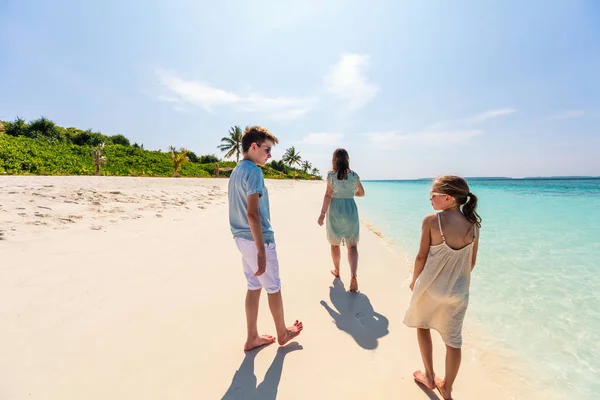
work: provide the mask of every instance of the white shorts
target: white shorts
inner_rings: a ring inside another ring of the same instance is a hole
[[[254,241],[236,237],[235,240],[237,246],[242,255],[242,261],[247,284],[249,290],[258,290],[263,288],[270,294],[279,292],[281,287],[279,272],[279,266],[277,256],[275,243],[265,244],[266,264],[265,272],[259,276],[253,275],[258,271],[257,256],[257,249]]]

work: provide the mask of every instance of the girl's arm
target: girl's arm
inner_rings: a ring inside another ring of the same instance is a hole
[[[477,229],[476,236],[474,240],[473,251],[472,260],[472,264],[471,271],[475,268],[477,255],[478,250],[479,236],[479,229]]]
[[[327,188],[324,196],[323,201],[321,212],[321,213],[318,219],[318,223],[321,227],[322,226],[324,221],[325,216],[328,210],[329,205],[331,201],[331,197],[333,192],[333,190],[327,182]]]
[[[415,284],[418,277],[422,272],[426,262],[428,254],[431,241],[430,231],[430,227],[431,221],[432,216],[428,216],[424,218],[422,225],[422,231],[420,245],[418,253],[415,259],[413,277],[412,281],[410,285],[410,289],[413,290]]]

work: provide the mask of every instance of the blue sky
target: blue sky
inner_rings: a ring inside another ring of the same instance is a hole
[[[29,120],[44,115],[59,124],[111,134],[121,133],[151,149],[185,146],[198,154],[219,153],[216,147],[232,126],[261,124],[281,139],[274,153],[276,160],[291,145],[323,172],[330,168],[331,153],[337,146],[349,149],[352,167],[365,179],[418,178],[450,173],[468,176],[600,175],[600,3],[594,0],[464,1],[373,0],[366,2],[336,0],[207,2],[195,0],[57,1],[7,0],[0,1],[0,118],[10,120],[18,116]]]

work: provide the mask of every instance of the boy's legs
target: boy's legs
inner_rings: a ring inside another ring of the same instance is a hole
[[[268,335],[259,335],[257,327],[257,322],[261,289],[255,290],[248,290],[246,296],[245,305],[247,324],[247,340],[243,349],[247,351],[263,345],[272,343],[275,341],[275,337]]]
[[[296,320],[293,326],[287,327],[285,325],[283,305],[281,290],[280,290],[275,293],[268,293],[269,306],[275,323],[279,344],[283,345],[295,337],[299,335],[303,328],[302,323]]]
[[[253,241],[241,239],[237,239],[236,242],[243,256],[244,270],[248,283],[248,292],[246,300],[246,308],[249,340],[252,333],[254,340],[259,337],[256,325],[260,295],[260,289],[264,287],[268,294],[269,305],[276,327],[279,343],[284,344],[301,333],[303,327],[301,322],[297,321],[291,327],[286,327],[284,317],[283,305],[279,274],[279,268],[275,243],[265,244],[265,248],[267,265],[264,273],[258,277],[254,275],[258,269],[256,247]],[[267,339],[273,338],[266,335]]]

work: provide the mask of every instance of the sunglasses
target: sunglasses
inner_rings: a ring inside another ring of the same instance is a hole
[[[430,191],[430,197],[437,196],[445,196],[448,194],[436,192]]]
[[[271,151],[272,147],[265,147],[266,152],[267,154],[271,154]],[[262,147],[262,145],[257,143],[258,148],[259,147]]]

